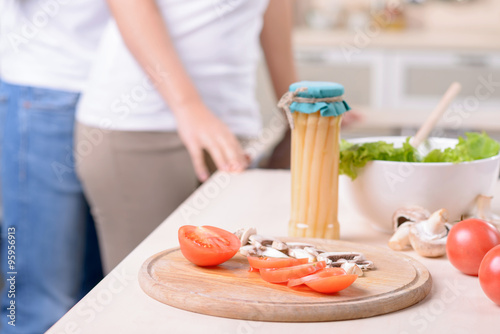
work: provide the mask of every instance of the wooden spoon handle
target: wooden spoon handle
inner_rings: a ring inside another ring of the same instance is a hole
[[[421,143],[425,141],[429,134],[447,109],[453,100],[459,93],[462,87],[459,82],[453,82],[444,95],[438,104],[415,135],[410,142],[413,147],[418,147]]]

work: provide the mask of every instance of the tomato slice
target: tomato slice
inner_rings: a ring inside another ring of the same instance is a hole
[[[290,287],[298,286],[307,282],[313,280],[326,277],[342,275],[346,275],[346,271],[342,268],[326,268],[320,270],[313,274],[309,275],[299,278],[295,279],[291,279],[289,280],[287,285]]]
[[[325,261],[318,261],[320,262],[311,263],[289,267],[281,268],[266,268],[260,269],[260,273],[262,278],[266,281],[272,283],[283,283],[287,282],[291,279],[294,279],[306,276],[313,273],[326,267]]]
[[[233,257],[238,251],[241,245],[239,238],[231,232],[212,226],[197,226],[185,225],[180,228],[178,232],[178,237],[181,251],[185,258],[191,262],[199,266],[214,266],[222,263]]]
[[[270,268],[278,268],[289,267],[309,263],[307,258],[300,259],[290,258],[279,258],[263,257],[247,256],[248,260],[251,267],[255,269]]]
[[[305,282],[308,287],[318,292],[328,294],[334,293],[342,290],[350,286],[359,276],[352,274],[350,275],[338,275],[312,280]]]

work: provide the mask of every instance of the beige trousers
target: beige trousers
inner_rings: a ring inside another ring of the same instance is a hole
[[[105,273],[109,272],[167,217],[197,188],[198,182],[188,153],[177,134],[172,132],[152,132],[110,131],[77,124],[75,135],[75,152],[78,174],[81,180],[95,220]]]

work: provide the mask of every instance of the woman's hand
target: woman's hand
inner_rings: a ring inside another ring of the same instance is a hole
[[[351,111],[345,113],[342,117],[342,122],[341,124],[342,128],[347,128],[354,124],[358,123],[358,122],[363,120],[363,116],[359,111],[355,110],[351,110]]]
[[[219,120],[206,106],[201,103],[185,107],[182,113],[177,113],[178,131],[181,139],[185,145],[190,155],[198,179],[202,182],[206,181],[209,176],[209,171],[206,164],[203,151],[206,150],[213,160],[218,170],[229,172],[240,172],[244,170],[248,167],[248,160],[237,138],[222,121]]]

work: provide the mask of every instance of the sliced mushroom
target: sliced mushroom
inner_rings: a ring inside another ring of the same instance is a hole
[[[327,264],[328,267],[342,267],[343,264],[348,263],[353,263],[357,264],[362,270],[374,269],[374,265],[372,261],[356,261],[341,259],[338,260],[329,264],[330,265]]]
[[[341,265],[341,266],[346,272],[346,274],[354,274],[358,276],[359,277],[363,276],[363,270],[355,263],[350,262],[346,262]]]
[[[286,243],[289,249],[293,249],[298,248],[303,249],[307,247],[314,248],[315,246],[310,244],[298,242],[288,242]]]
[[[400,251],[404,250],[411,249],[411,245],[409,237],[410,229],[415,223],[408,221],[398,227],[396,231],[389,241],[388,245],[392,250]]]
[[[316,261],[316,257],[306,250],[301,248],[294,248],[288,250],[288,255],[290,256],[298,259],[303,258],[307,258],[308,260],[308,262],[314,262]]]
[[[278,258],[288,258],[289,256],[280,251],[275,249],[271,247],[265,247],[265,251],[264,249],[259,256],[269,257]]]
[[[325,253],[325,251],[319,250],[313,247],[306,247],[303,249],[315,257],[319,256],[319,254],[324,253]]]
[[[248,245],[240,247],[239,251],[241,255],[246,256],[262,256],[267,257],[282,258],[286,258],[290,257],[288,256],[282,252],[271,247],[260,246],[252,245]]]
[[[447,222],[448,220],[448,213],[446,209],[440,209],[432,214],[427,220],[415,224],[411,227],[409,236],[411,245],[418,254],[425,257],[440,257],[446,253],[446,242],[448,233],[451,227]]]
[[[430,217],[430,212],[427,210],[419,206],[409,206],[407,207],[403,207],[395,211],[392,218],[394,231],[398,230],[398,227],[407,222],[417,222],[421,221],[426,220]]]
[[[355,262],[359,261],[363,261],[366,259],[365,258],[364,254],[356,252],[326,252],[319,254],[318,259],[318,260],[327,258],[328,259],[334,262],[336,262],[341,259],[342,259]]]
[[[278,250],[283,252],[287,252],[288,248],[288,245],[285,243],[279,240],[275,239],[272,243],[271,247]]]
[[[495,226],[500,230],[500,217],[492,212],[491,207],[491,201],[493,197],[491,196],[479,195],[476,200],[474,209],[467,215],[467,218],[478,218],[489,222]]]
[[[244,246],[248,244],[249,242],[249,237],[257,233],[257,231],[255,227],[251,227],[249,228],[244,228],[240,229],[234,233],[240,240],[242,246]]]
[[[240,240],[243,233],[245,230],[245,228],[240,228],[242,229],[239,229],[232,234],[236,235]]]
[[[349,263],[355,264],[358,269],[366,270],[374,268],[373,262],[367,261],[362,253],[354,252],[327,252],[317,249],[311,244],[299,242],[283,242],[275,238],[258,235],[255,228],[239,229],[234,233],[240,240],[242,244],[240,248],[240,254],[244,256],[260,256],[278,258],[286,258],[290,257],[297,258],[307,258],[309,262],[320,261],[324,260],[328,266],[340,267],[344,264]],[[354,268],[350,264],[347,268]],[[349,270],[357,270],[355,268]]]
[[[356,252],[326,252],[320,253],[317,257],[317,261],[325,261],[328,267],[341,267],[345,263],[356,263],[361,269],[366,270],[374,268],[373,262],[366,260],[364,254]]]
[[[240,247],[239,252],[241,255],[246,256],[258,256],[258,255],[260,251],[256,246],[252,245],[247,245]]]
[[[258,246],[270,247],[276,239],[271,237],[264,236],[256,234],[254,234],[249,236],[249,240],[250,244]]]
[[[372,261],[364,260],[366,261],[360,261],[355,263],[363,270],[370,270],[375,269],[375,265],[374,264]]]

